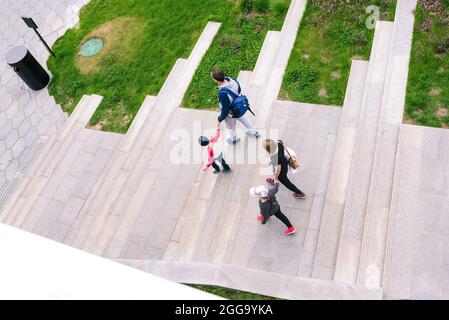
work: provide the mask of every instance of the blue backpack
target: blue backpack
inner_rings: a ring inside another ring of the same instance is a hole
[[[235,93],[235,92],[230,89],[226,88],[222,88],[221,87],[220,92],[225,92],[231,96],[232,96],[233,100],[233,101],[230,107],[230,112],[233,118],[239,118],[243,116],[247,111],[250,111],[255,117],[255,113],[251,110],[248,98],[244,95],[240,95]],[[232,79],[236,81],[239,86],[239,92],[240,90],[240,85],[236,79]]]

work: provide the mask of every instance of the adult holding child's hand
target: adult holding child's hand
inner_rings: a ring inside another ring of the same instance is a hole
[[[220,70],[214,69],[211,74],[212,79],[217,83],[219,87],[218,98],[221,112],[218,118],[218,122],[217,126],[219,127],[223,121],[226,123],[226,127],[229,131],[231,137],[226,141],[230,144],[237,144],[240,140],[236,134],[236,121],[238,121],[244,125],[246,129],[245,134],[247,136],[259,137],[261,135],[250,120],[247,111],[249,111],[254,115],[250,107],[249,102],[246,96],[242,95],[242,90],[238,81],[230,77],[225,77],[224,73]]]

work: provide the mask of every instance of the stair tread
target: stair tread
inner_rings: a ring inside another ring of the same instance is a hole
[[[287,276],[274,273],[228,265],[218,265],[194,262],[185,263],[181,262],[154,261],[148,260],[125,260],[121,259],[116,261],[179,283],[203,284],[219,286],[286,299],[303,300],[361,300],[365,299],[372,300],[378,300],[382,299],[382,290],[369,290],[365,288],[358,287],[327,281],[303,278],[292,276]],[[264,278],[264,282],[259,280]]]
[[[387,80],[385,88],[377,138],[368,197],[365,223],[358,276],[357,282],[372,287],[381,287],[387,234],[395,167],[400,125],[402,123],[406,92],[414,22],[414,10],[418,1],[404,1],[400,0],[397,5],[389,62]]]
[[[385,83],[387,76],[388,63],[393,27],[393,23],[380,21],[377,25],[379,36],[379,46],[375,55],[372,59],[372,68],[369,72],[367,86],[362,106],[361,121],[359,127],[351,169],[350,177],[343,219],[335,272],[335,280],[354,283],[357,276],[363,232],[370,180],[374,157],[377,133],[383,98]]]
[[[312,240],[318,242],[314,245],[317,250],[312,252],[317,256],[310,259],[315,265],[314,269],[315,276],[318,276],[319,269],[324,267],[327,270],[332,267],[333,254],[337,251],[338,239],[341,225],[338,218],[343,216],[343,212],[345,203],[350,172],[350,168],[360,116],[364,90],[366,86],[368,67],[368,62],[355,60],[352,64],[349,80],[338,133],[334,157],[327,190],[325,197],[325,201],[319,226],[319,236],[313,235]]]

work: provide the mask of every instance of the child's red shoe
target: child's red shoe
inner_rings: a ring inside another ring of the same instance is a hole
[[[290,228],[284,231],[284,234],[287,236],[292,235],[296,233],[296,229],[293,227]]]
[[[257,219],[258,219],[258,221],[262,222],[263,220],[263,216],[261,215],[259,215]]]

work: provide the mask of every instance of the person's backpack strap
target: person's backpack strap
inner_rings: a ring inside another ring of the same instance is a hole
[[[300,163],[296,155],[294,156],[292,156],[291,152],[290,152],[288,147],[284,145],[284,143],[280,140],[277,141],[284,147],[284,154],[287,153],[289,157],[288,161],[288,165],[293,169],[295,170],[299,168],[300,167]]]
[[[257,116],[256,115],[250,107],[248,105],[248,111],[250,111],[250,112],[253,116]]]
[[[231,77],[228,77],[228,79],[234,80],[238,85],[238,94],[241,95],[242,93],[241,85],[240,84],[238,80]]]
[[[284,148],[285,150],[285,146],[282,140],[278,140],[278,143],[282,145]]]
[[[235,99],[240,96],[239,95],[239,94],[236,93],[232,90],[228,88],[222,88],[218,91],[223,92],[224,92],[232,96],[234,100]]]
[[[286,147],[282,140],[278,140],[278,141],[284,148],[284,152],[286,152],[289,156],[289,158],[291,158],[291,154],[288,149],[288,147]]]

